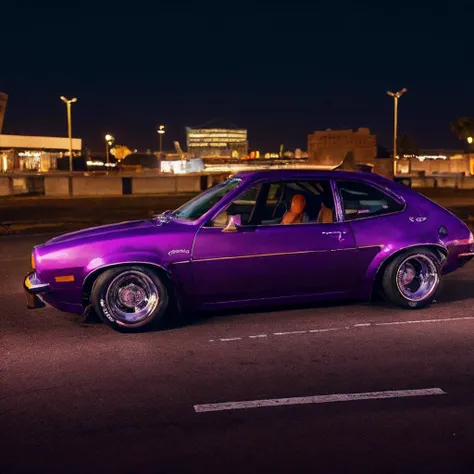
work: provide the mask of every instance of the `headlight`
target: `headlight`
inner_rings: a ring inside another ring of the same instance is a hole
[[[36,268],[34,253],[33,251],[31,254],[31,266],[34,271]]]

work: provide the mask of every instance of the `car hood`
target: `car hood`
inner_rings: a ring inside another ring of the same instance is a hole
[[[95,237],[102,237],[109,235],[137,230],[136,231],[157,226],[151,220],[136,220],[134,221],[129,221],[115,224],[105,225],[90,228],[70,233],[67,233],[52,239],[46,242],[46,245],[68,242],[80,239]]]

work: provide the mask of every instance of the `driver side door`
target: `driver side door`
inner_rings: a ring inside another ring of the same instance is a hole
[[[342,269],[356,252],[354,239],[350,225],[343,222],[322,223],[310,222],[302,224],[284,225],[277,223],[264,224],[265,220],[255,220],[255,216],[270,217],[273,213],[269,212],[267,197],[270,198],[271,182],[270,186],[256,185],[247,190],[232,203],[227,210],[216,217],[211,225],[201,227],[195,237],[192,259],[195,292],[203,303],[214,303],[309,295],[324,295],[328,296],[342,294],[354,287],[356,277],[354,271],[347,275]],[[224,231],[225,221],[238,210],[243,210],[242,224],[233,232]]]

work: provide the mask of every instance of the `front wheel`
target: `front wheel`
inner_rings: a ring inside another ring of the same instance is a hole
[[[138,329],[142,330],[156,325],[162,318],[167,310],[169,298],[167,288],[158,276],[147,268],[135,266],[110,269],[101,274],[94,283],[91,293],[91,302],[95,310],[104,322],[116,330],[124,332],[134,331]]]
[[[389,263],[385,269],[382,282],[383,292],[386,298],[392,303],[405,308],[414,309],[419,309],[430,305],[434,300],[439,289],[441,277],[440,265],[439,260],[435,254],[427,249],[421,249],[417,251],[406,251],[397,256]]]

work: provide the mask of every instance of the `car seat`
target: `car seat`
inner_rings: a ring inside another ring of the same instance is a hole
[[[300,194],[297,194],[292,197],[291,203],[290,210],[285,213],[282,219],[281,224],[292,224],[299,223],[303,222],[303,216],[306,203],[304,196]]]

